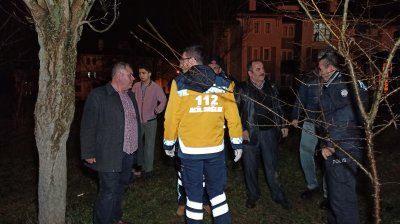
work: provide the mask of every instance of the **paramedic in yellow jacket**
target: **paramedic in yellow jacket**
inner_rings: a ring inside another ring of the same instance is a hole
[[[201,46],[196,45],[185,48],[180,63],[183,74],[175,78],[172,83],[169,100],[165,115],[164,149],[167,155],[174,156],[174,146],[177,140],[180,146],[177,152],[178,156],[181,160],[181,171],[183,183],[187,193],[186,212],[187,224],[202,223],[203,216],[202,205],[203,192],[208,194],[212,207],[212,212],[215,224],[224,223],[231,223],[231,218],[224,190],[227,181],[224,148],[224,122],[226,118],[232,147],[235,151],[235,162],[240,159],[242,152],[242,127],[233,92],[233,83],[222,76],[217,76],[209,66],[203,64],[203,51]],[[203,174],[205,183],[206,193],[203,189]]]

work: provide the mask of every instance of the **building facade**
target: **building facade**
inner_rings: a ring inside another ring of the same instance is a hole
[[[266,6],[262,1],[250,0],[246,10],[236,15],[237,23],[231,24],[223,29],[219,27],[213,31],[219,35],[214,35],[214,49],[224,57],[227,72],[239,80],[245,80],[247,76],[247,63],[252,60],[259,60],[263,61],[266,73],[271,81],[283,88],[292,86],[296,76],[309,72],[316,67],[318,51],[328,47],[326,40],[330,41],[333,45],[337,44],[336,38],[332,31],[338,33],[337,27],[341,28],[341,17],[338,11],[338,3],[334,0],[327,1],[321,7],[324,11],[326,18],[329,18],[329,27],[322,21],[311,22],[306,16],[298,4]],[[393,46],[393,38],[399,29],[398,25],[382,19],[354,20],[349,20],[349,27],[347,32],[357,43],[370,50],[371,55],[387,50],[389,46]]]

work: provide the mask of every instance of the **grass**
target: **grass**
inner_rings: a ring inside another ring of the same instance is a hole
[[[322,192],[309,200],[301,200],[299,195],[305,188],[304,178],[299,165],[298,156],[299,131],[292,129],[289,138],[284,140],[280,146],[280,179],[286,189],[288,197],[293,206],[293,210],[287,211],[271,201],[269,189],[260,169],[259,181],[262,195],[254,209],[245,208],[246,194],[242,168],[240,163],[234,168],[228,170],[228,183],[226,189],[229,205],[232,215],[233,223],[253,223],[316,224],[325,223],[326,217],[326,211],[319,209],[319,204],[322,198]],[[4,224],[23,223],[37,223],[37,174],[38,170],[37,153],[34,144],[33,130],[27,129],[23,130],[19,129],[12,132],[1,131],[2,140],[0,143],[2,155],[0,159],[0,177],[1,181],[0,190],[1,205],[0,210],[0,223]],[[137,223],[163,223],[167,224],[184,223],[184,218],[174,215],[177,207],[176,196],[176,179],[173,160],[164,156],[162,150],[158,150],[155,165],[156,176],[150,179],[140,180],[130,185],[124,201],[124,219]],[[70,224],[82,224],[91,223],[92,209],[95,198],[97,183],[94,173],[83,166],[79,158],[79,119],[72,124],[71,134],[67,144],[68,168],[68,184],[66,222]],[[377,158],[381,174],[383,202],[383,223],[400,223],[400,166],[398,162],[400,158],[400,153],[397,146],[399,131],[391,130],[379,136],[377,142],[377,148],[379,152]],[[360,175],[359,188],[360,212],[362,223],[371,223],[371,212],[369,182],[364,175]],[[204,218],[204,223],[212,223],[212,218],[205,213]],[[159,144],[156,149],[161,149]]]

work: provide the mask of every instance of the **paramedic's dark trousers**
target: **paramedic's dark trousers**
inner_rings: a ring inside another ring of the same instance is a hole
[[[204,173],[205,188],[210,200],[212,208],[212,212],[214,220],[214,224],[227,224],[231,223],[231,217],[225,195],[224,190],[227,178],[224,152],[218,153],[217,157],[208,159],[185,159],[181,158],[181,167],[183,184],[186,190],[187,197],[186,208],[186,216],[188,224],[193,224],[202,223],[203,215],[203,175]]]

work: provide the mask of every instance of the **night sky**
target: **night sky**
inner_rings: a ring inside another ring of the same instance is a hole
[[[128,41],[132,47],[132,54],[142,56],[145,47],[129,33],[132,31],[144,40],[164,53],[169,51],[164,47],[156,44],[158,43],[137,27],[140,25],[149,28],[145,21],[149,19],[160,33],[174,49],[180,51],[186,46],[190,44],[201,44],[202,37],[206,36],[207,25],[207,21],[220,19],[228,21],[232,20],[239,7],[244,5],[245,0],[170,0],[166,1],[152,0],[120,0],[119,13],[119,18],[111,29],[104,33],[97,33],[91,30],[89,26],[84,25],[83,33],[78,44],[78,52],[89,52],[96,44],[98,39],[104,39],[106,45],[109,43],[116,43],[120,41]],[[8,38],[10,33],[15,33],[12,39],[17,40],[16,44],[5,44],[7,47],[1,46],[0,51],[0,93],[9,92],[11,76],[12,72],[17,68],[37,70],[39,65],[37,54],[39,49],[37,41],[37,35],[33,24],[26,21],[25,18],[29,17],[24,4],[21,0],[17,1],[11,0],[0,0],[0,26],[7,20],[11,14],[12,18],[4,29],[0,30],[0,43],[4,45],[4,40]],[[97,19],[104,14],[97,0],[91,11],[89,18]],[[99,28],[105,27],[98,23],[92,23]]]
[[[202,37],[207,34],[209,26],[208,21],[215,20],[233,21],[235,13],[239,10],[240,7],[247,3],[243,0],[215,0],[211,1],[201,0],[167,0],[169,1],[143,0],[122,0],[120,8],[120,16],[117,22],[110,30],[103,34],[99,34],[92,31],[89,27],[85,26],[80,47],[84,48],[84,43],[95,38],[102,38],[116,40],[132,40],[132,44],[137,48],[144,47],[129,33],[132,31],[146,41],[155,44],[155,41],[137,27],[140,25],[150,29],[146,23],[146,19],[150,20],[157,30],[176,50],[180,50],[184,47],[191,44],[202,44]],[[92,11],[92,15],[99,12],[96,8]]]

